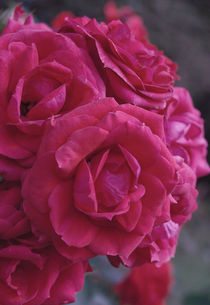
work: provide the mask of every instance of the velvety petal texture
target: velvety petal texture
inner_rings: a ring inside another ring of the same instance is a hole
[[[25,14],[21,7],[17,7],[14,12],[13,18],[9,19],[8,23],[0,37],[0,75],[1,79],[0,90],[1,99],[0,108],[0,157],[13,159],[17,165],[25,169],[31,166],[38,149],[43,132],[45,121],[51,118],[59,116],[82,104],[86,104],[95,99],[101,98],[105,96],[105,86],[91,58],[85,48],[80,48],[69,38],[61,34],[56,33],[45,24],[35,23],[30,15],[25,20]],[[6,171],[7,163],[5,163],[4,170],[0,175],[8,175],[10,168]]]
[[[198,193],[196,189],[196,176],[192,169],[187,165],[181,157],[175,157],[177,169],[176,173],[178,181],[171,193],[163,204],[161,214],[157,217],[150,233],[146,235],[137,248],[127,257],[109,257],[111,263],[116,266],[121,262],[129,267],[141,265],[150,262],[155,263],[158,267],[169,261],[173,257],[175,256],[176,248],[180,231],[184,224],[191,219],[192,214],[197,208],[197,202],[196,200]]]
[[[174,256],[180,231],[185,222],[189,220],[197,207],[196,179],[210,173],[210,168],[206,161],[207,143],[204,137],[203,121],[194,106],[187,90],[173,87],[176,76],[176,64],[150,43],[141,19],[128,6],[118,10],[114,3],[108,3],[105,12],[108,24],[87,17],[77,18],[65,11],[54,20],[53,29],[42,23],[35,23],[31,15],[27,15],[20,5],[14,9],[0,37],[0,305],[61,305],[74,302],[76,293],[83,287],[85,272],[89,271],[88,259],[100,255],[106,255],[115,267],[121,263],[129,267],[143,266],[139,269],[134,269],[128,279],[117,288],[122,292],[122,305],[129,301],[133,305],[164,305],[170,281],[170,267],[164,264]]]
[[[163,55],[163,53],[144,39],[138,39],[133,31],[133,26],[131,26],[131,31],[128,24],[124,24],[119,20],[113,20],[107,25],[103,23],[99,23],[94,19],[85,18],[71,18],[59,31],[74,40],[78,45],[85,45],[87,50],[91,56],[106,85],[107,92],[107,96],[114,97],[118,103],[131,103],[148,109],[164,109],[173,92],[173,86],[176,75],[176,65]],[[107,7],[107,15],[110,11],[110,7]],[[139,23],[135,28],[142,27]]]
[[[61,256],[51,247],[45,247],[34,241],[29,239],[16,241],[14,244],[0,242],[0,265],[1,269],[0,276],[0,289],[1,305],[55,305],[67,303],[71,303],[75,301],[75,294],[82,288],[84,281],[84,274],[88,266],[87,262],[72,263]]]
[[[169,200],[170,195],[177,182],[176,162],[164,144],[164,133],[162,116],[132,105],[118,105],[115,100],[107,98],[78,108],[48,123],[41,145],[38,157],[33,166],[26,174],[23,187],[24,208],[38,237],[44,238],[52,241],[57,249],[65,256],[74,260],[83,259],[98,255],[106,255],[117,256],[127,259],[141,243],[153,228],[159,218],[159,223],[165,222],[165,202]]]
[[[13,238],[28,233],[30,230],[30,226],[29,221],[26,216],[22,208],[22,204],[21,191],[20,185],[17,183],[12,183],[4,182],[0,184],[0,238],[5,240]]]

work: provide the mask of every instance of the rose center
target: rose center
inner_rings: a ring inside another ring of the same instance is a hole
[[[21,116],[27,117],[28,112],[31,110],[36,103],[37,102],[23,102],[22,100],[20,107]]]
[[[101,206],[110,207],[118,205],[125,197],[128,193],[131,181],[131,173],[129,168],[127,164],[121,154],[113,152],[111,152],[106,163],[99,176],[95,183],[96,193],[99,204],[99,208]]]

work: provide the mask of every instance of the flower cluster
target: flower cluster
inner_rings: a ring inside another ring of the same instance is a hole
[[[13,16],[9,20],[0,37],[0,174],[2,178],[0,186],[0,292],[2,305],[57,305],[74,301],[75,293],[82,288],[85,272],[89,270],[88,259],[100,255],[108,256],[113,265],[121,263],[131,267],[147,263],[160,265],[168,261],[174,255],[180,228],[191,216],[196,207],[196,178],[210,173],[206,159],[207,144],[204,137],[203,122],[198,111],[194,107],[189,94],[185,89],[173,87],[176,77],[176,65],[150,43],[141,22],[137,23],[115,20],[107,24],[98,23],[95,19],[67,17],[56,21],[60,28],[55,30],[42,23],[35,23],[31,15],[27,16],[21,8],[17,7]],[[122,13],[116,18],[122,18]]]

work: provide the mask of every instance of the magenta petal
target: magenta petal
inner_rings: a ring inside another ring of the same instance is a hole
[[[169,239],[176,236],[178,234],[179,230],[179,225],[174,222],[171,220],[167,222],[154,228],[152,232],[152,237],[154,241],[157,239]]]
[[[107,151],[99,153],[91,159],[90,165],[91,171],[94,181],[97,179],[106,161],[110,150],[105,150]]]
[[[97,126],[106,130],[111,131],[115,128],[124,123],[129,122],[127,121],[132,122],[138,124],[140,123],[141,124],[136,118],[122,111],[119,111],[118,108],[121,108],[119,107],[118,106],[115,112],[109,112],[101,119],[97,125]]]
[[[6,247],[7,248],[0,249],[0,257],[3,258],[19,260],[26,260],[30,261],[39,268],[42,268],[43,264],[43,260],[41,256],[39,254],[35,253],[32,252],[28,247],[20,245],[13,245]]]
[[[82,159],[86,157],[91,153],[98,148],[100,144],[104,142],[108,134],[109,133],[105,130],[94,126],[90,126],[74,132],[67,140],[65,144],[64,144],[57,150],[55,154],[59,169],[60,168],[67,174],[71,173],[76,167]]]
[[[110,132],[109,136],[104,144],[105,147],[109,147],[113,145],[120,145],[124,148],[128,150],[130,154],[131,154],[136,158],[142,169],[143,169],[151,165],[155,162],[159,155],[161,150],[161,146],[160,139],[152,133],[149,127],[145,126],[138,125],[129,121],[121,125],[120,125]]]
[[[74,185],[74,192],[73,190],[74,201],[75,207],[84,212],[97,212],[97,202],[94,184],[92,176],[88,165],[86,161],[84,159],[80,164],[77,170]]]
[[[125,158],[135,177],[134,183],[136,184],[138,182],[140,174],[141,169],[139,164],[135,157],[131,154],[124,148],[123,148],[120,144],[119,147],[123,154]]]
[[[127,257],[131,254],[141,241],[142,240],[142,236],[131,232],[128,233],[123,230],[118,230],[114,228],[104,228],[106,229],[101,228],[97,235],[91,243],[90,245],[90,249],[96,253],[100,255],[121,255]]]
[[[61,304],[61,302],[66,304],[66,302],[71,303],[75,301],[75,296],[76,292],[80,291],[82,288],[84,284],[84,274],[86,270],[84,262],[77,262],[79,263],[70,264],[61,269],[58,277],[57,280],[51,288],[50,291],[50,297],[46,302],[45,300],[44,305],[54,305]]]
[[[24,148],[25,147],[20,146],[18,142],[17,143],[16,133],[14,137],[14,132],[10,127],[4,126],[0,126],[0,154],[3,154],[1,155],[14,159],[23,159],[31,156],[31,152]]]
[[[10,87],[12,91],[13,91],[19,79],[32,70],[38,65],[39,57],[36,45],[32,42],[31,45],[27,45],[22,42],[18,41],[14,41],[9,44],[9,50],[14,57],[15,59],[14,71],[13,71],[11,80],[10,81]]]
[[[29,207],[29,209],[31,204],[38,211],[42,213],[46,213],[49,211],[48,202],[48,198],[55,186],[58,184],[59,180],[55,158],[53,152],[49,152],[44,154],[39,158],[36,161],[34,165],[31,170],[27,173],[22,189],[22,193],[26,203]],[[42,196],[39,195],[42,194]]]
[[[62,108],[65,102],[66,98],[66,87],[67,86],[63,85],[51,92],[48,96],[44,97],[41,101],[32,108],[27,115],[28,119],[32,120],[41,119],[45,119],[53,115],[56,115]]]
[[[128,232],[130,232],[134,230],[139,220],[141,214],[142,208],[142,203],[140,200],[137,202],[130,202],[130,208],[127,213],[120,215],[116,216],[116,219],[124,229]]]
[[[50,215],[51,222],[53,227],[54,227],[55,231],[68,246],[83,247],[87,246],[91,241],[94,237],[97,231],[97,227],[94,226],[88,218],[83,213],[79,212],[74,208],[73,203],[73,197],[71,184],[68,181],[57,186],[51,194],[49,199]],[[62,202],[62,205],[59,203]]]
[[[9,102],[8,109],[7,107],[7,112],[8,116],[11,121],[16,123],[20,121],[20,106],[22,97],[22,93],[23,89],[24,80],[23,78],[19,80],[17,85],[16,88],[15,92],[11,98]]]
[[[87,217],[72,210],[70,216],[69,214],[69,218],[65,220],[63,227],[62,234],[61,238],[67,245],[80,248],[87,246],[95,239],[95,236],[98,230],[98,228],[92,224],[90,220]]]
[[[59,236],[55,236],[55,234],[53,238],[53,243],[57,251],[63,256],[68,259],[72,261],[82,261],[86,259],[89,259],[95,256],[95,254],[87,247],[78,248],[74,247],[70,247],[62,240],[61,240]]]
[[[165,135],[163,121],[163,116],[144,109],[140,107],[137,107],[133,105],[129,104],[123,104],[119,106],[119,110],[124,112],[136,118],[147,126],[149,126],[153,133],[157,135],[163,140],[165,139]]]

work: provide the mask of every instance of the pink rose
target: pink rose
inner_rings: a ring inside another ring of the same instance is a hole
[[[59,32],[63,33],[74,40],[79,45],[85,45],[89,53],[93,59],[98,70],[101,74],[106,85],[106,96],[114,97],[118,103],[131,103],[143,107],[154,109],[161,109],[166,106],[166,102],[173,92],[173,87],[176,69],[176,65],[167,58],[155,47],[148,43],[144,43],[135,39],[131,33],[127,25],[122,24],[120,21],[113,21],[107,25],[103,23],[97,23],[95,19],[89,19],[85,17],[71,19],[68,24],[64,25]]]
[[[0,187],[0,239],[10,239],[28,233],[30,230],[29,222],[24,213],[22,209],[22,199],[20,194],[21,190],[19,184],[5,182],[1,182]]]
[[[175,88],[173,97],[170,102],[165,112],[165,126],[166,140],[169,148],[173,155],[177,155],[182,157],[187,164],[193,169],[198,177],[200,177],[210,173],[210,168],[206,160],[207,150],[207,142],[204,136],[204,124],[203,120],[200,116],[200,112],[194,107],[191,97],[189,93],[186,89],[182,88]]]
[[[144,238],[152,229],[157,218],[160,217],[162,222],[167,221],[164,209],[165,202],[169,200],[170,194],[176,183],[176,175],[175,171],[176,163],[163,142],[164,137],[162,116],[129,104],[119,105],[112,99],[107,98],[78,108],[59,118],[51,121],[43,138],[38,157],[33,166],[28,172],[23,186],[24,208],[31,221],[34,232],[43,240],[52,240],[57,250],[70,259],[83,259],[98,255],[117,255],[121,258],[127,258],[141,243]]]
[[[22,24],[12,19],[9,21],[4,33],[0,37],[0,76],[1,80],[0,89],[1,100],[0,107],[0,158],[6,158],[9,163],[9,167],[13,166],[9,160],[15,160],[17,164],[26,169],[32,165],[39,146],[41,136],[42,136],[45,121],[52,117],[59,116],[82,104],[88,103],[94,99],[105,96],[105,91],[103,83],[91,59],[85,50],[76,46],[70,38],[54,32],[48,26],[41,24],[36,24],[32,21]],[[5,174],[7,174],[6,168],[7,164],[5,164]]]
[[[0,289],[1,305],[56,305],[73,302],[75,301],[74,295],[82,288],[84,281],[84,274],[87,269],[87,263],[72,263],[61,256],[51,247],[39,248],[36,243],[28,241],[16,241],[14,245],[9,242],[0,242],[0,280]]]
[[[159,268],[152,264],[145,264],[145,265],[138,267],[133,268],[130,273],[125,280],[114,287],[115,290],[118,294],[120,301],[120,305],[128,305],[126,304],[135,305],[166,305],[166,299],[169,293],[171,287],[172,281],[172,268],[170,264],[165,264]]]

